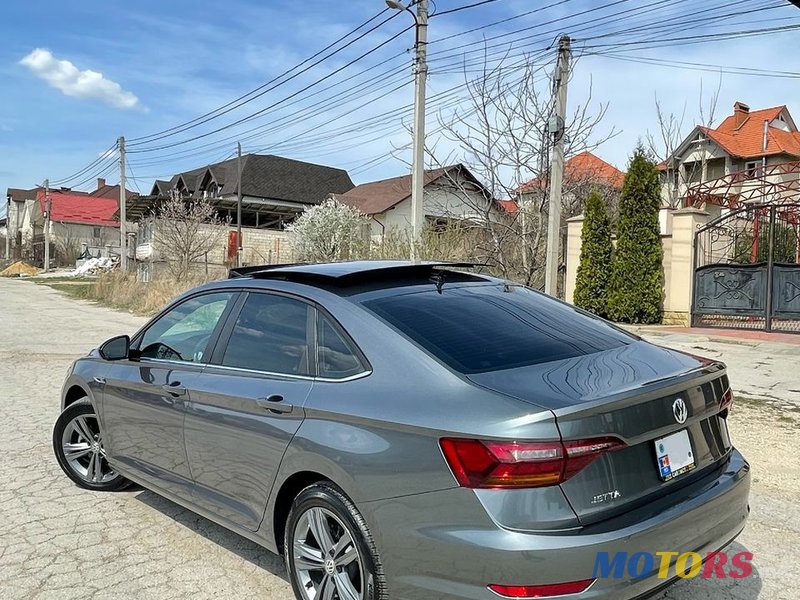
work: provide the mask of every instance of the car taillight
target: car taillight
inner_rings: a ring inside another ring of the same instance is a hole
[[[725,410],[723,409],[728,409],[731,407],[733,400],[733,396],[732,389],[728,388],[721,397],[720,402],[720,409]]]
[[[493,584],[488,586],[490,590],[502,597],[506,598],[527,599],[552,597],[564,595],[581,593],[587,590],[595,580],[591,579],[581,581],[553,584],[543,585],[520,586],[518,585],[511,586],[507,585]]]
[[[602,438],[575,441],[533,442],[503,441],[483,441],[471,439],[443,438],[440,442],[443,453],[457,481],[462,487],[479,488],[525,488],[550,486],[560,484],[576,474],[602,455],[626,446],[618,438]]]

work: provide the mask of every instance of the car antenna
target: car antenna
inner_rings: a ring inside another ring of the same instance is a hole
[[[445,271],[439,270],[433,270],[429,280],[434,283],[437,291],[441,296],[443,287],[446,277]]]

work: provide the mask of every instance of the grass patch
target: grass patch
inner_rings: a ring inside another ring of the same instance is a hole
[[[72,284],[77,283],[81,284],[94,283],[96,278],[77,277],[65,276],[60,276],[56,277],[34,277],[20,278],[24,281],[29,281],[41,285],[66,284]]]
[[[179,282],[165,274],[146,283],[137,280],[136,275],[114,271],[99,275],[91,290],[89,299],[95,300],[102,304],[115,308],[143,315],[151,315],[157,312],[169,302],[177,296],[188,290],[218,278],[214,276],[202,274],[192,275]]]
[[[217,277],[203,274],[193,275],[182,281],[177,281],[165,275],[146,283],[137,280],[136,275],[113,271],[94,277],[87,278],[65,277],[32,277],[23,279],[39,285],[45,285],[76,299],[90,300],[109,307],[127,311],[142,315],[151,315],[156,313],[171,300],[186,291],[204,283],[217,279]]]
[[[64,293],[69,296],[80,299],[91,299],[95,285],[95,282],[88,282],[84,281],[78,282],[64,282],[46,283],[46,285]]]

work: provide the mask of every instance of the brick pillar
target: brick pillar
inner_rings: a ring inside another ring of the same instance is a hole
[[[708,222],[710,218],[709,214],[699,209],[693,208],[684,208],[672,212],[672,236],[669,256],[665,253],[664,259],[666,268],[668,260],[670,266],[668,284],[665,294],[664,311],[664,323],[689,326],[694,277],[694,241],[697,230]]]
[[[580,259],[582,240],[582,231],[584,216],[580,215],[567,220],[567,238],[565,284],[565,300],[572,304],[575,290],[577,271]]]

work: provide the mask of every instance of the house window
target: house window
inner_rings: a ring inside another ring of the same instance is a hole
[[[744,169],[746,177],[749,179],[760,177],[762,173],[762,161],[749,161],[745,163],[745,167]]]
[[[101,228],[99,227],[93,227],[93,237],[96,238],[100,238],[101,234]]]

